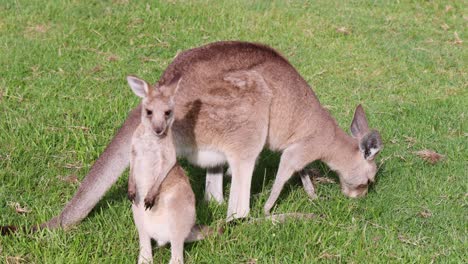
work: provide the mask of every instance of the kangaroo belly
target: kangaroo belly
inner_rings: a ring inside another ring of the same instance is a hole
[[[184,182],[177,182],[178,186],[174,186],[161,194],[157,203],[152,209],[146,210],[143,201],[133,204],[132,209],[135,223],[140,232],[145,234],[156,241],[160,247],[161,246],[171,242],[173,239],[181,238],[185,239],[189,234],[192,227],[195,223],[195,211],[194,200],[190,201],[186,201],[186,197],[191,191],[193,200],[194,196],[188,184]]]
[[[226,163],[226,157],[222,151],[212,149],[194,148],[187,148],[178,150],[178,155],[185,157],[189,161],[197,166],[205,168],[210,167],[215,167]]]
[[[144,234],[155,240],[161,246],[169,242],[179,239],[185,239],[189,234],[191,229],[195,223],[196,216],[195,209],[195,198],[188,179],[179,165],[176,165],[169,173],[165,180],[161,184],[159,196],[155,204],[150,210],[145,209],[144,199],[147,192],[139,192],[146,190],[148,182],[146,182],[144,178],[140,178],[140,181],[137,180],[137,198],[132,206],[134,220],[140,234]]]
[[[143,202],[136,204],[135,203],[132,207],[134,218],[136,224],[138,229],[144,229],[138,231],[145,233],[150,237],[156,241],[161,246],[171,241],[171,236],[174,230],[172,230],[170,225],[173,220],[169,214],[169,211],[163,207],[155,208],[149,210],[145,210],[144,204]]]

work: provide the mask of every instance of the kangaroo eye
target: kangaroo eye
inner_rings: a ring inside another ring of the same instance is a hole
[[[164,112],[166,113],[164,113],[166,117],[169,117],[172,113],[172,111],[170,110],[166,111]]]
[[[151,110],[147,109],[146,110],[146,114],[149,116],[151,116],[153,112]]]

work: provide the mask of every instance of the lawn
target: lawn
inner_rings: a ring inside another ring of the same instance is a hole
[[[122,123],[128,111],[139,102],[126,84],[125,75],[134,74],[154,83],[178,52],[213,41],[234,39],[266,43],[283,53],[309,83],[343,129],[348,130],[356,104],[363,103],[370,125],[381,132],[385,147],[377,159],[380,168],[376,182],[365,199],[350,199],[341,194],[336,175],[320,162],[312,163],[325,177],[315,184],[319,199],[310,202],[297,177],[288,184],[272,212],[294,212],[315,213],[317,218],[309,220],[291,220],[281,224],[263,221],[253,223],[243,222],[228,228],[225,233],[185,247],[186,263],[310,263],[317,262],[368,263],[468,263],[468,189],[468,88],[466,47],[468,16],[465,2],[415,1],[339,1],[155,1],[1,0],[0,9],[0,224],[31,225],[45,221],[58,214],[77,189],[79,183]],[[0,238],[0,263],[134,263],[138,255],[138,239],[126,193],[127,172],[84,221],[70,230],[45,230],[35,234],[22,234]],[[277,153],[264,152],[256,168],[252,190],[251,217],[261,217],[280,159]],[[227,206],[203,202],[204,171],[181,161],[188,174],[197,197],[197,223],[219,226],[225,217]],[[415,153],[427,148],[443,155],[441,161],[430,164]],[[155,263],[168,263],[170,248],[153,248]],[[229,179],[224,190],[229,191]]]

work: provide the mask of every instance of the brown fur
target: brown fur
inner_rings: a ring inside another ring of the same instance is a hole
[[[312,90],[290,63],[274,50],[264,45],[242,42],[230,41],[213,43],[183,52],[176,57],[163,74],[154,87],[161,87],[163,93],[170,88],[174,79],[181,78],[180,87],[175,98],[174,136],[178,154],[203,167],[218,167],[227,161],[233,173],[228,209],[228,218],[247,216],[249,209],[250,183],[256,157],[264,147],[283,152],[277,176],[270,196],[265,207],[265,213],[269,212],[284,185],[294,172],[300,171],[310,162],[321,159],[339,174],[344,194],[354,197],[365,195],[368,184],[374,180],[376,169],[373,159],[382,146],[380,138],[365,126],[353,137],[346,134],[320,103]],[[129,161],[129,132],[134,130],[140,117],[137,109],[128,119],[121,130],[93,167],[73,199],[65,208],[60,217],[51,222],[49,226],[66,226],[78,222],[86,215],[118,177]],[[365,119],[364,111],[358,107],[355,116],[356,122],[363,123]],[[363,153],[371,153],[364,158]]]

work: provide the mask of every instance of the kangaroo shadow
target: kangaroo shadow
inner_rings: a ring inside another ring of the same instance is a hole
[[[268,150],[264,150],[261,154],[253,174],[251,188],[251,205],[256,204],[260,198],[262,200],[268,197],[272,183],[275,179],[279,164],[281,153],[272,152]],[[214,219],[208,203],[204,199],[206,174],[206,170],[192,165],[184,159],[180,159],[179,162],[189,176],[191,186],[194,192],[196,199],[196,209],[199,223],[208,225],[220,219]],[[119,179],[117,183],[111,188],[90,213],[88,217],[92,218],[98,212],[109,207],[109,203],[120,203],[127,200],[127,172],[124,178]],[[303,188],[299,177],[296,173],[286,184],[279,197],[276,204],[280,203],[289,196],[290,192],[298,188]],[[308,166],[313,167],[318,170],[320,175],[324,175],[338,181],[336,174],[330,171],[327,166],[320,162],[315,162]],[[224,176],[223,186],[225,203],[229,198],[229,188],[231,181],[231,177]],[[373,190],[374,186],[377,182],[370,186],[369,191]]]

